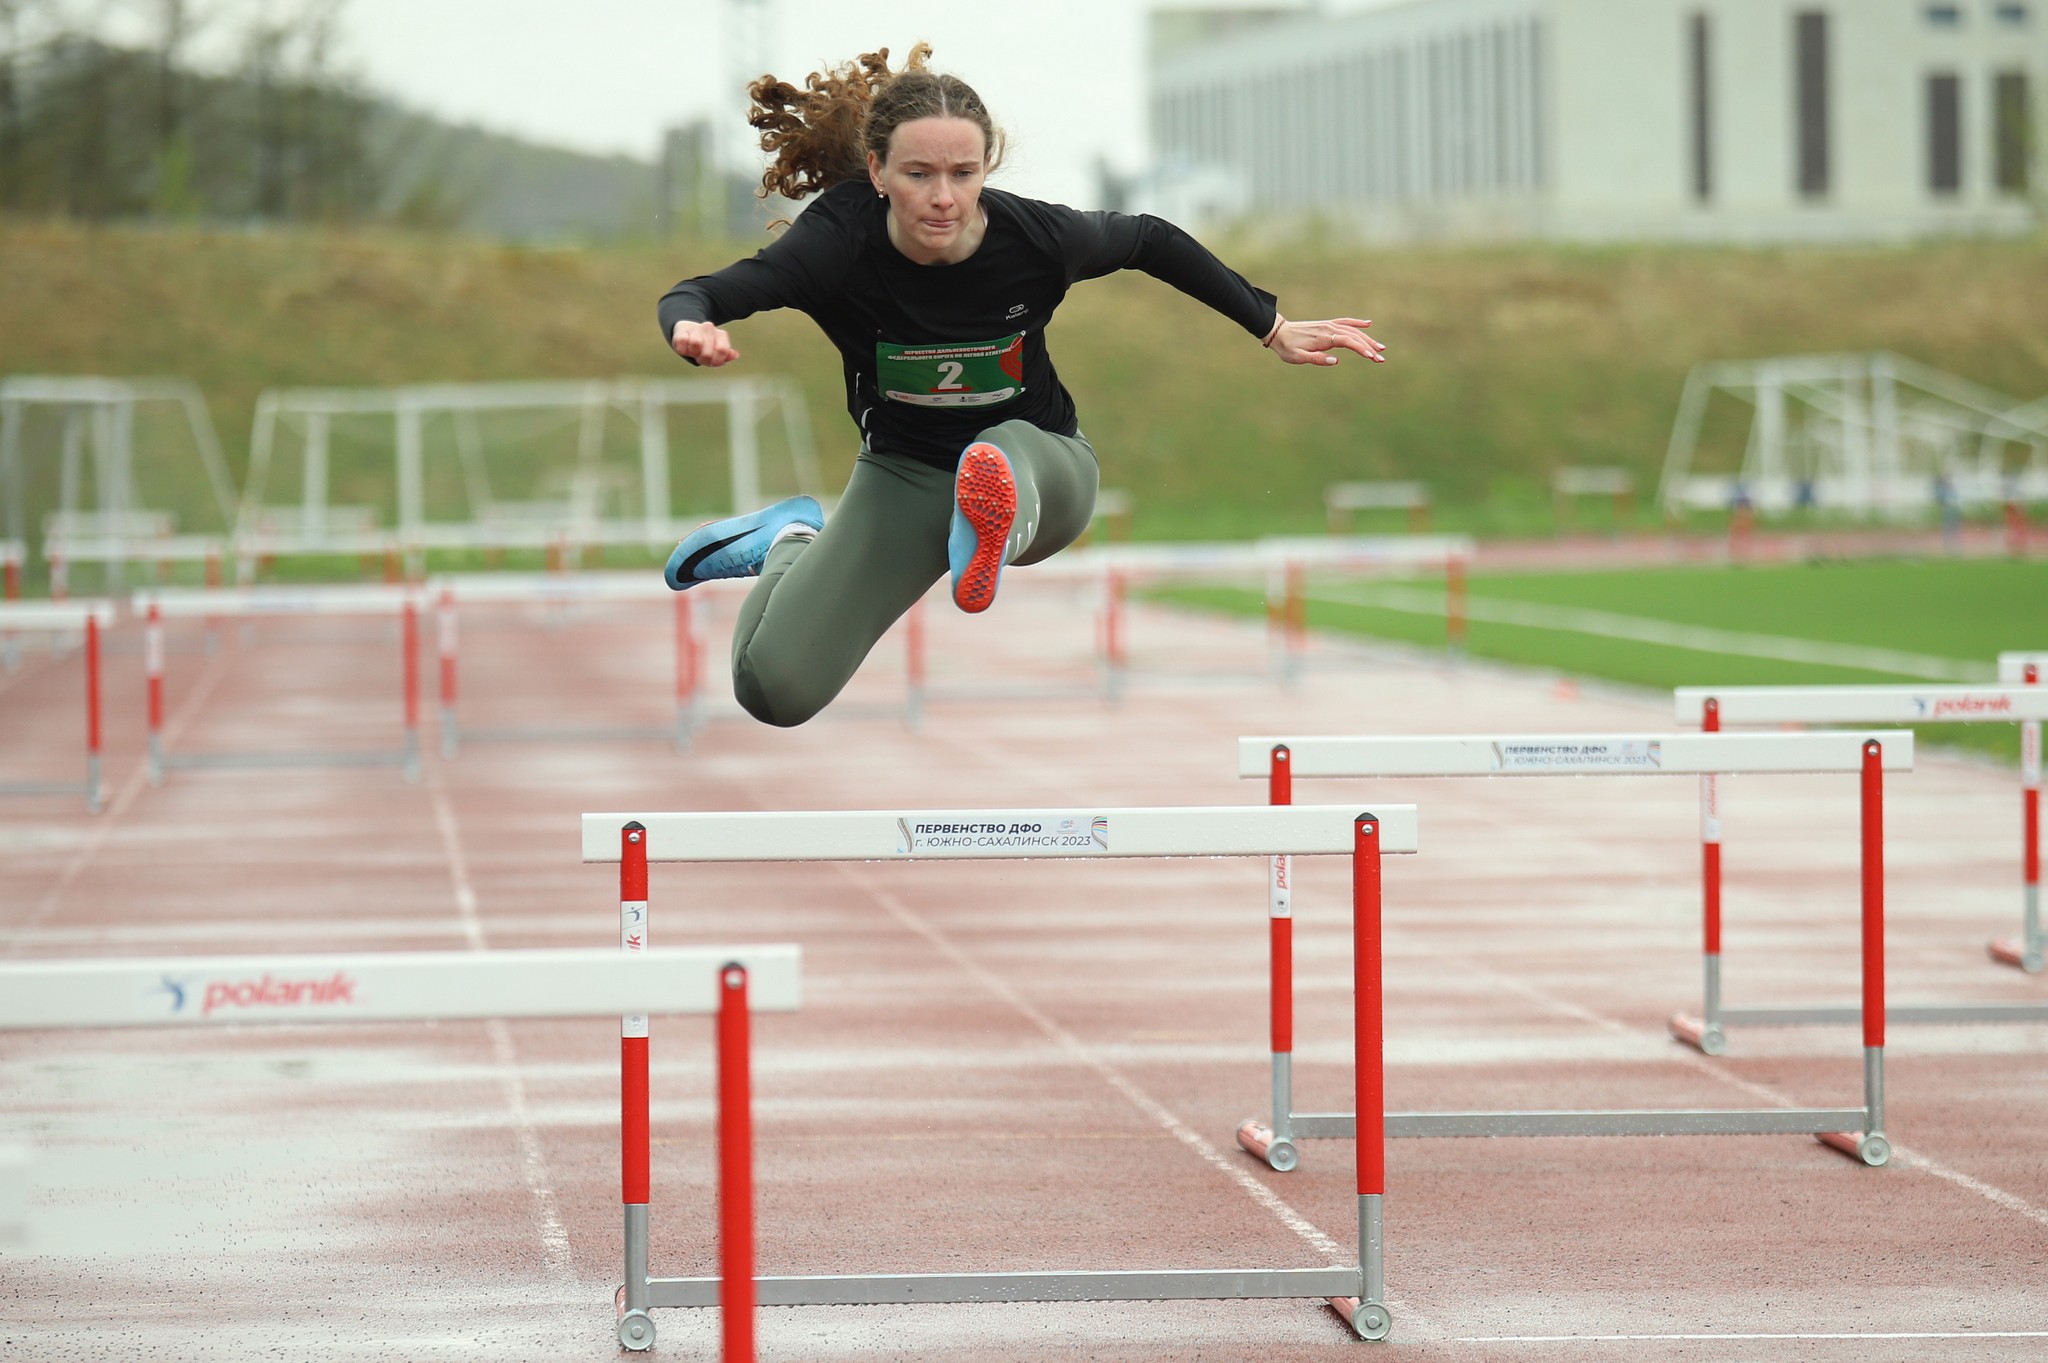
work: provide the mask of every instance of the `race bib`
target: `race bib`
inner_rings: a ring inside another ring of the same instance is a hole
[[[878,387],[887,400],[928,407],[981,407],[1008,401],[1023,392],[1023,333],[1019,333],[993,341],[911,346],[879,341],[876,347]]]

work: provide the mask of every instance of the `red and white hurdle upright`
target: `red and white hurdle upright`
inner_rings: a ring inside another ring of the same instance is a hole
[[[2021,747],[2023,854],[2023,917],[2021,933],[2015,938],[1994,940],[1989,949],[1993,959],[2033,974],[2040,973],[2048,962],[2048,938],[2044,938],[2040,902],[2041,880],[2041,822],[2042,732],[2040,719],[2031,718],[2021,721]],[[1998,678],[2002,684],[2040,685],[2048,675],[2048,651],[2000,653]]]
[[[672,948],[624,955],[603,948],[271,956],[56,960],[0,964],[0,1030],[395,1022],[402,1021],[616,1016],[622,1006],[641,1015],[715,1015],[720,1074],[744,1076],[749,1068],[748,1011],[794,1011],[799,1005],[800,952],[788,944]],[[752,1363],[752,1310],[745,1305],[751,1283],[751,1208],[735,1210],[729,1200],[722,1218],[724,1327],[728,1363]],[[744,1080],[720,1085],[719,1184],[729,1194],[752,1184],[747,1091]]]
[[[224,590],[161,590],[136,594],[132,609],[145,620],[149,780],[160,785],[167,770],[184,768],[315,766],[399,766],[408,782],[419,780],[420,675],[419,594],[411,587],[321,586],[317,587],[259,587]],[[164,711],[166,656],[163,622],[177,617],[209,620],[364,616],[397,619],[401,642],[402,745],[396,750],[354,752],[256,751],[173,754],[167,750]]]
[[[1809,1134],[1873,1167],[1888,1162],[1891,1147],[1883,1129],[1884,889],[1882,850],[1882,772],[1911,769],[1914,742],[1908,731],[1829,734],[1717,735],[1603,734],[1410,737],[1241,737],[1238,775],[1267,778],[1272,803],[1290,802],[1294,780],[1310,778],[1407,778],[1834,772],[1859,775],[1862,831],[1860,932],[1865,1038],[1862,1107],[1795,1109],[1569,1110],[1386,1114],[1387,1136],[1589,1136],[1711,1134]],[[1360,1128],[1352,1113],[1296,1113],[1292,1107],[1293,997],[1291,871],[1284,857],[1274,857],[1271,870],[1272,1114],[1268,1124],[1249,1119],[1238,1130],[1239,1145],[1278,1171],[1296,1168],[1301,1138],[1354,1136]]]
[[[1958,686],[1929,683],[1901,685],[1678,688],[1674,693],[1677,717],[1710,733],[1742,725],[1897,723],[1901,724],[2022,723],[2023,749],[2033,755],[2022,763],[2023,836],[2022,867],[2023,935],[2017,944],[1991,943],[1992,958],[2024,965],[2026,942],[2039,949],[2039,720],[2048,716],[2048,689],[2024,681],[2020,685]],[[1680,1015],[1672,1020],[1673,1034],[1707,1054],[1723,1054],[1728,1024],[1789,1025],[1855,1022],[1859,1015],[1855,1007],[1816,1005],[1728,1007],[1721,1002],[1721,951],[1722,853],[1718,791],[1702,779],[1703,996],[1700,1016]],[[2048,1003],[1960,1003],[1894,1003],[1888,1013],[1893,1021],[1908,1023],[1991,1023],[2048,1019]]]
[[[1355,806],[925,811],[586,814],[583,818],[583,860],[619,864],[623,947],[629,953],[643,948],[650,899],[647,865],[656,862],[886,861],[1344,855],[1351,861],[1354,956],[1354,1094],[1368,1132],[1380,1132],[1384,1102],[1380,932],[1382,855],[1417,850],[1415,807],[1397,804],[1361,814]],[[930,1303],[1313,1298],[1328,1299],[1362,1339],[1385,1339],[1392,1325],[1385,1303],[1383,1251],[1384,1150],[1382,1140],[1356,1142],[1359,1262],[1335,1267],[791,1276],[756,1277],[754,1300],[761,1305],[856,1305]],[[644,1030],[628,1017],[621,1046],[626,1172],[627,1281],[620,1291],[621,1339],[630,1348],[649,1348],[654,1342],[653,1307],[709,1307],[721,1300],[716,1279],[647,1277],[647,1067]]]
[[[0,782],[0,795],[82,794],[91,813],[102,809],[102,705],[101,665],[103,633],[116,621],[115,603],[105,600],[82,600],[73,602],[40,602],[0,601],[0,636],[21,633],[80,634],[84,691],[85,776],[82,782]]]

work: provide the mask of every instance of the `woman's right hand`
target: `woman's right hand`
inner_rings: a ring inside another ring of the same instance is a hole
[[[740,352],[734,347],[728,334],[722,329],[710,323],[679,320],[673,328],[671,339],[672,347],[678,355],[706,367],[720,367],[739,358]]]

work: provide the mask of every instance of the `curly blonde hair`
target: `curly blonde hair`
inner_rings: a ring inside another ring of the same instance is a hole
[[[892,133],[903,123],[926,117],[963,117],[975,123],[983,131],[986,166],[992,171],[1001,159],[1004,140],[979,95],[959,77],[927,70],[932,45],[921,41],[911,48],[902,70],[893,73],[888,66],[889,49],[882,48],[835,67],[809,74],[801,88],[768,75],[751,83],[749,124],[760,132],[760,146],[774,158],[762,177],[758,198],[778,195],[796,201],[842,182],[866,177],[869,151],[886,162]]]

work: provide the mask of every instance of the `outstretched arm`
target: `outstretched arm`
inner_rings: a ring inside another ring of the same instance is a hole
[[[1291,321],[1276,313],[1274,327],[1262,343],[1287,363],[1333,366],[1340,362],[1335,350],[1346,349],[1377,363],[1385,363],[1384,346],[1365,332],[1372,325],[1369,320],[1346,318],[1311,321]]]

